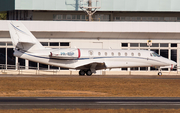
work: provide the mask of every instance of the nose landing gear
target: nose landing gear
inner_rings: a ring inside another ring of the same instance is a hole
[[[158,76],[162,76],[161,68],[157,69],[159,70],[158,75]]]
[[[158,76],[162,76],[162,72],[158,72]]]

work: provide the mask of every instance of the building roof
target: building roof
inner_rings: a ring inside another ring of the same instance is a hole
[[[102,8],[98,10],[101,11],[134,11],[145,12],[143,11],[150,12],[154,11],[157,12],[180,12],[180,6],[179,8],[180,0],[101,0],[101,4],[97,4]],[[79,1],[81,0],[0,0],[0,11],[19,10],[35,10],[60,11],[81,11],[81,9],[79,7]]]

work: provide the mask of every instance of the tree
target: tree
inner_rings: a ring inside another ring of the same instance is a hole
[[[5,12],[0,12],[0,20],[6,20],[7,18],[7,13]]]

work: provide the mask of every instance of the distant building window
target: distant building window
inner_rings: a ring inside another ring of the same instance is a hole
[[[147,47],[147,43],[140,43],[140,47]]]
[[[98,53],[99,57],[101,54],[99,51]]]
[[[69,42],[60,42],[60,46],[69,46]]]
[[[125,21],[125,17],[121,17],[121,21]]]
[[[180,17],[177,17],[177,20],[180,21]]]
[[[105,52],[105,56],[107,56],[107,52]]]
[[[50,42],[50,46],[59,46],[59,42]]]
[[[48,42],[42,42],[40,43],[44,46],[48,46]]]
[[[165,22],[166,21],[170,21],[170,17],[164,17]]]
[[[77,19],[80,20],[80,15],[77,15]]]
[[[116,21],[180,21],[180,17],[125,17],[115,16],[114,19]]]
[[[161,42],[160,47],[169,47],[169,44],[167,43],[162,43]]]
[[[138,47],[140,45],[137,43],[130,43],[130,47]]]
[[[66,19],[69,20],[73,19],[72,18],[72,15],[66,15]]]
[[[6,43],[2,42],[0,42],[1,47],[2,46],[6,46]]]
[[[160,19],[158,17],[154,17],[154,21],[158,21]]]
[[[13,45],[12,42],[7,42],[7,46],[12,46]]]
[[[120,17],[115,17],[115,20],[120,20]]]
[[[122,47],[128,47],[128,43],[122,43]]]
[[[125,20],[128,21],[130,20],[130,17],[125,17]]]
[[[177,47],[177,44],[175,43],[171,43],[171,47]]]
[[[76,18],[77,16],[76,15],[72,15],[72,19],[74,20],[78,18]]]
[[[85,15],[81,15],[81,19],[85,19]]]
[[[109,15],[101,14],[97,14],[96,13],[95,18],[94,20],[99,21],[109,21],[110,20],[110,16]]]
[[[137,21],[141,21],[141,17],[137,17]]]
[[[152,46],[150,47],[159,47],[159,43],[152,43]]]

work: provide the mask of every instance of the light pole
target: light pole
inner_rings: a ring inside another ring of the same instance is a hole
[[[97,7],[97,2],[100,0],[96,0],[96,7],[92,7],[92,0],[88,0],[88,2],[85,2],[89,5],[86,7],[84,5],[84,0],[81,0],[80,3],[81,5],[83,5],[79,7],[88,14],[89,18],[89,19],[87,20],[92,21],[92,15],[98,10],[96,9],[100,9],[100,7]],[[81,3],[82,3],[83,4],[81,4]]]

